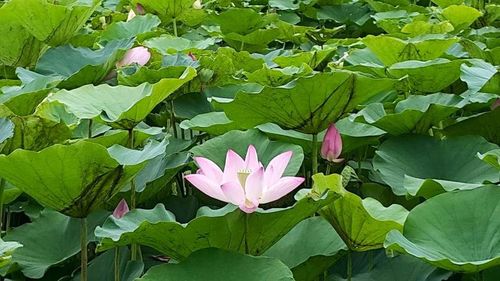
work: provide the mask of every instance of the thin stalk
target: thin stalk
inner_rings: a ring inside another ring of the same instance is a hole
[[[244,233],[244,237],[245,253],[247,254],[251,253],[249,252],[248,237],[248,232],[249,226],[248,228],[249,222],[249,214],[247,213],[245,213],[245,222]]]
[[[173,18],[173,24],[174,34],[177,38],[178,34],[177,27],[177,22],[176,18]]]
[[[87,281],[88,279],[88,272],[87,265],[88,261],[87,248],[87,219],[85,218],[81,218],[80,221],[81,223],[80,232],[81,260],[81,276],[80,280],[83,281]]]
[[[131,188],[130,203],[130,209],[133,210],[136,208],[136,191],[135,182],[133,178],[130,183]],[[134,148],[134,134],[133,129],[131,129],[127,132],[129,132],[128,137],[128,147],[132,149]],[[137,259],[137,244],[131,244],[131,260],[133,261]]]
[[[243,51],[244,47],[244,41],[242,41],[240,47],[240,51]]]
[[[93,120],[91,119],[89,120],[88,131],[88,137],[89,139],[92,138],[92,130]]]
[[[171,124],[173,132],[174,137],[177,137],[177,131],[175,118],[174,107],[174,102],[172,99],[170,103],[171,105]]]
[[[4,210],[4,197],[5,185],[5,181],[2,177],[0,180],[0,237],[4,236],[3,235],[2,228],[3,230],[3,224],[4,218],[3,220]]]
[[[120,248],[118,247],[115,248],[114,265],[114,280],[116,281],[120,281]]]
[[[349,248],[347,255],[347,281],[351,281],[352,279],[352,252]]]
[[[312,139],[312,175],[314,175],[318,173],[318,149],[317,138],[317,134],[313,134]]]
[[[325,175],[330,175],[331,171],[332,164],[329,162],[327,162],[326,167]]]

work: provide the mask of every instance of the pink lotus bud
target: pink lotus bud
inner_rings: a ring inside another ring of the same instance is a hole
[[[491,105],[491,110],[495,110],[496,108],[500,106],[500,98],[497,98],[495,102]]]
[[[195,55],[191,52],[189,52],[188,55],[193,61],[196,61],[197,59]]]
[[[138,14],[143,15],[145,14],[145,10],[143,6],[141,4],[137,4],[136,6],[136,10]]]
[[[136,47],[127,51],[124,56],[120,61],[116,63],[116,67],[121,67],[135,63],[136,63],[142,66],[146,64],[147,64],[151,57],[151,54],[147,48],[143,47]]]
[[[136,15],[134,11],[132,10],[134,9],[131,9],[128,14],[127,21],[129,21],[135,17]]]
[[[342,151],[342,141],[341,136],[334,124],[331,124],[327,130],[326,134],[325,134],[321,149],[321,154],[322,158],[331,162],[339,163],[344,160],[339,157]]]
[[[118,219],[121,219],[125,214],[129,212],[129,208],[125,199],[122,199],[117,206],[113,212],[113,216]]]

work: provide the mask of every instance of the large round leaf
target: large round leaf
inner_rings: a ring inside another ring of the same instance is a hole
[[[382,179],[390,186],[396,195],[406,195],[430,197],[442,192],[458,189],[471,189],[482,185],[484,181],[498,182],[500,176],[497,170],[478,158],[476,153],[484,153],[499,147],[489,143],[481,137],[475,136],[468,136],[452,138],[441,140],[426,136],[418,136],[414,135],[392,138],[383,143],[376,152],[373,162],[374,169],[378,171]]]
[[[274,157],[283,152],[288,151],[294,152],[285,172],[285,175],[295,175],[300,169],[304,157],[302,148],[300,146],[282,142],[271,141],[262,133],[254,129],[253,130],[241,131],[232,131],[218,137],[209,140],[202,144],[191,149],[191,152],[196,156],[201,156],[209,159],[215,162],[219,167],[224,168],[227,150],[232,149],[241,156],[244,157],[249,145],[253,145],[256,149],[260,161],[266,166]]]
[[[388,234],[385,247],[389,249],[410,254],[426,261],[436,266],[453,271],[468,272],[477,272],[500,264],[500,220],[496,219],[500,216],[500,210],[498,202],[500,201],[500,188],[496,186],[488,186],[471,190],[450,192],[434,197],[414,208],[408,216],[402,233],[398,231],[393,231]]]
[[[32,197],[44,206],[51,208],[73,217],[85,217],[93,210],[98,208],[116,193],[141,169],[142,165],[124,167],[116,160],[112,158],[105,147],[95,143],[80,141],[70,145],[54,145],[38,152],[25,150],[17,150],[8,155],[0,155],[0,176],[8,181]]]
[[[391,90],[395,80],[387,79],[377,79],[351,72],[338,70],[330,73],[319,73],[312,76],[300,78],[281,87],[266,87],[259,93],[238,93],[233,101],[228,103],[218,103],[230,119],[243,126],[250,128],[256,125],[267,123],[274,123],[285,129],[293,129],[305,133],[316,134],[327,128],[330,123],[334,122],[340,117],[377,94]]]
[[[293,281],[294,279],[290,270],[282,263],[279,260],[267,257],[256,257],[225,251],[218,249],[204,249],[194,253],[186,260],[179,264],[174,264],[160,265],[152,268],[141,278],[136,281],[179,281],[183,280],[196,281],[215,281],[226,280],[255,281],[269,280],[270,281]]]
[[[317,216],[302,221],[280,240],[264,253],[265,256],[278,258],[290,268],[291,268],[296,281],[312,281],[314,280],[340,258],[347,248],[345,244],[332,227],[324,218]]]
[[[12,256],[12,262],[18,265],[25,276],[37,279],[43,277],[46,271],[51,267],[61,263],[80,252],[80,219],[71,218],[51,210],[46,209],[41,212],[39,217],[31,223],[25,224],[10,231],[5,237],[5,241],[16,241],[22,244],[23,247],[15,251]],[[88,217],[88,231],[89,241],[94,241],[93,230],[98,224],[102,223],[108,214],[104,212],[97,212]]]
[[[196,71],[192,68],[187,68],[185,72],[178,78],[166,78],[161,80],[155,84],[144,83],[137,87],[118,86],[114,87],[105,84],[97,86],[88,85],[72,90],[62,90],[49,97],[49,102],[56,102],[64,104],[69,112],[82,119],[91,119],[96,118],[111,125],[111,126],[126,129],[130,129],[134,127],[144,119],[154,108],[157,105],[187,82],[194,78]]]
[[[441,121],[457,111],[465,105],[462,98],[452,94],[438,93],[424,96],[418,95],[413,95],[404,100],[397,103],[394,107],[387,110],[382,103],[374,103],[370,104],[354,116],[352,116],[356,121],[360,120],[384,130],[393,135],[399,135],[409,133],[416,131],[420,133],[426,133],[431,126],[436,125]]]
[[[184,260],[193,252],[200,249],[212,247],[236,251],[245,252],[245,214],[234,206],[230,205],[217,210],[212,210],[206,207],[201,208],[198,212],[198,216],[187,224],[177,223],[172,213],[166,211],[164,205],[158,205],[153,209],[149,210],[135,209],[120,219],[110,217],[103,226],[96,229],[96,236],[102,238],[98,249],[102,251],[118,246],[122,246],[135,243],[151,247],[177,260]],[[299,222],[315,213],[321,207],[334,200],[335,196],[330,193],[327,197],[316,200],[308,196],[300,200],[292,207],[266,210],[260,209],[248,216],[248,233],[246,238],[249,254],[258,255],[262,254],[295,226]]]
[[[359,196],[344,189],[342,185],[342,178],[339,174],[334,174],[326,176],[322,174],[317,174],[313,176],[314,185],[313,190],[318,193],[330,190],[341,197],[321,209],[319,213],[329,221],[350,249],[356,251],[364,251],[373,249],[382,248],[385,237],[388,232],[394,229],[401,230],[408,213],[406,209],[399,205],[392,205],[386,208],[379,202],[372,198],[361,199]]]
[[[101,2],[96,0],[88,1],[80,1],[66,5],[62,5],[54,4],[50,2],[42,0],[12,0],[7,3],[13,8],[16,15],[16,20],[37,39],[46,43],[52,46],[56,46],[67,42],[86,22]]]

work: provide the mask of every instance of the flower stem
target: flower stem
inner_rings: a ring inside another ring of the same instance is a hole
[[[179,36],[178,35],[177,26],[177,21],[175,17],[173,19],[173,28],[175,37]]]
[[[175,138],[177,137],[177,133],[176,122],[174,108],[174,101],[172,100],[170,101],[171,109],[171,124],[173,132],[173,134]]]
[[[135,181],[133,178],[130,183],[130,193],[131,191],[130,200],[130,209],[133,210],[136,208],[136,192]],[[134,134],[133,129],[131,129],[127,132],[129,132],[128,139],[128,147],[132,149],[134,148]],[[137,259],[137,244],[131,244],[131,259],[132,261]]]
[[[114,280],[116,281],[120,281],[120,248],[118,247],[115,248],[114,265]]]
[[[87,265],[88,261],[87,248],[87,219],[85,218],[81,218],[80,221],[81,225],[80,230],[80,235],[81,257],[81,276],[80,280],[83,281],[87,281],[88,279],[88,272]]]
[[[5,181],[2,177],[0,180],[0,237],[4,236],[3,235],[2,228],[3,230],[3,226],[4,204],[4,197],[5,185]]]
[[[248,228],[249,222],[249,214],[247,213],[245,213],[245,219],[244,236],[245,254],[250,254],[248,242],[248,232],[249,226]]]
[[[317,134],[313,134],[312,137],[312,175],[314,175],[318,173],[318,151],[317,138]]]
[[[352,252],[349,248],[347,255],[347,281],[351,281],[352,279]]]

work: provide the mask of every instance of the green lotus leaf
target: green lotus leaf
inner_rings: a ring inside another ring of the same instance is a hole
[[[332,227],[326,220],[321,217],[317,216],[302,221],[280,240],[264,253],[265,256],[277,258],[291,268],[294,275],[294,279],[300,281],[313,281],[339,259],[347,248],[345,244]]]
[[[453,271],[466,272],[477,272],[500,264],[500,234],[497,230],[500,226],[500,221],[490,219],[500,216],[500,209],[498,205],[500,198],[500,188],[496,186],[486,186],[472,190],[448,192],[430,199],[414,208],[408,216],[402,233],[396,230],[389,233],[385,243],[387,249],[410,254],[438,267]]]
[[[416,20],[406,25],[401,29],[401,32],[409,34],[409,36],[413,37],[428,34],[443,34],[451,32],[455,29],[450,22],[446,21],[435,23],[420,20]]]
[[[478,157],[482,160],[488,163],[494,167],[500,170],[500,149],[494,149],[483,154],[479,153],[478,152]]]
[[[494,78],[499,72],[496,67],[489,63],[482,60],[475,59],[470,61],[466,64],[462,64],[460,69],[461,69],[460,79],[465,82],[468,86],[468,93],[473,94],[479,92],[479,91],[484,92],[489,89],[487,85],[494,82]],[[500,91],[500,86],[496,86],[496,90],[491,91],[492,93]]]
[[[13,10],[11,5],[4,5],[0,7],[0,34],[2,34],[2,40],[0,40],[0,65],[4,64],[4,65],[16,67],[17,66],[32,66],[39,57],[43,44],[30,34],[22,25],[22,24],[16,21],[16,14]]]
[[[234,251],[245,252],[245,237],[244,228],[246,217],[236,206],[230,205],[217,210],[212,210],[207,207],[202,207],[198,212],[198,216],[186,224],[177,223],[173,214],[165,210],[164,206],[160,204],[150,210],[137,209],[129,212],[122,219],[116,219],[111,216],[102,227],[98,227],[95,233],[101,240],[97,250],[102,251],[115,247],[135,243],[151,247],[179,261],[186,259],[191,253],[197,250],[212,247]],[[248,216],[248,232],[246,238],[249,253],[253,255],[261,255],[294,227],[299,222],[315,213],[318,209],[335,199],[334,195],[330,193],[321,199],[314,199],[309,196],[304,197],[291,207],[265,210],[260,209]]]
[[[290,176],[296,175],[301,166],[304,156],[302,147],[284,142],[269,141],[266,135],[255,129],[244,131],[231,131],[223,135],[211,139],[198,146],[193,147],[191,150],[194,156],[200,156],[210,159],[220,167],[223,168],[225,164],[226,154],[229,149],[231,149],[240,155],[244,156],[249,145],[253,145],[258,153],[259,159],[265,167],[275,156],[286,151],[292,151],[293,155],[286,169],[284,174]]]
[[[0,155],[0,176],[32,197],[42,205],[53,209],[70,216],[80,218],[86,217],[90,212],[98,208],[121,189],[143,166],[140,162],[130,166],[123,167],[114,159],[110,155],[105,147],[95,143],[80,141],[70,145],[63,145],[57,144],[44,149],[38,152],[19,149],[8,155]]]
[[[221,135],[226,133],[232,130],[244,129],[235,122],[228,119],[224,112],[211,112],[198,115],[189,120],[185,120],[181,122],[180,127],[183,129],[189,129],[199,131],[206,132],[211,135]]]
[[[140,15],[136,16],[129,21],[123,22],[117,22],[113,23],[104,30],[101,35],[101,41],[107,42],[117,40],[126,39],[130,39],[142,34],[153,30],[160,25],[161,22],[159,18],[155,16],[150,14]]]
[[[313,69],[319,66],[319,65],[332,59],[336,49],[332,48],[324,48],[326,49],[317,50],[306,52],[302,52],[294,54],[287,54],[278,56],[272,60],[282,68],[289,67],[289,66],[302,67],[303,64],[309,65]]]
[[[360,258],[353,254],[353,263],[358,267],[363,267],[353,272],[352,281],[381,281],[394,280],[417,281],[439,281],[448,280],[452,273],[436,267],[424,262],[417,258],[407,255],[398,255],[394,257],[388,257],[384,251],[377,252],[367,252]],[[346,281],[346,279],[334,274],[334,278],[330,281]]]
[[[308,5],[314,2],[313,0],[301,0],[297,1],[279,0],[269,0],[269,6],[275,8],[279,10],[295,10],[299,9],[302,5]]]
[[[332,191],[341,197],[321,209],[319,213],[327,219],[347,245],[350,250],[359,251],[365,251],[375,249],[382,248],[386,234],[393,229],[402,230],[408,211],[400,205],[392,205],[386,208],[379,202],[372,198],[361,199],[359,196],[344,189],[342,182],[342,176],[335,174],[326,176],[322,174],[317,174],[313,176],[314,185],[313,191],[320,194],[326,191]]]
[[[33,222],[25,224],[12,230],[4,237],[5,241],[9,241],[21,243],[23,247],[16,250],[12,255],[11,261],[19,266],[24,275],[30,278],[38,279],[44,276],[48,269],[65,261],[74,256],[80,252],[80,219],[72,218],[45,208]],[[89,241],[95,241],[93,234],[93,229],[98,225],[103,222],[108,214],[101,211],[90,215],[88,219],[88,233]]]
[[[389,66],[398,62],[410,60],[420,60],[424,61],[436,59],[445,53],[453,44],[458,42],[459,38],[447,38],[441,35],[427,35],[406,40],[401,39],[384,35],[375,36],[369,35],[363,39],[363,43],[375,53],[375,54],[385,65]]]
[[[343,153],[348,153],[362,146],[370,144],[376,144],[379,137],[385,134],[385,132],[371,125],[350,121],[349,118],[344,118],[335,123],[337,128],[341,134],[343,145],[342,149]],[[277,124],[268,123],[255,127],[265,133],[273,139],[285,142],[287,142],[299,145],[308,153],[312,151],[312,135],[302,133],[292,130],[287,130],[281,129]],[[319,133],[317,138],[318,146],[320,146],[323,140],[325,130],[324,132]]]
[[[244,35],[236,33],[228,33],[224,35],[224,41],[230,46],[241,51],[245,50],[250,52],[254,52],[262,50],[265,50],[268,44],[275,40],[281,33],[278,28],[270,28],[266,29],[260,29]]]
[[[425,133],[434,125],[438,125],[439,122],[450,116],[462,108],[465,104],[462,98],[453,94],[436,93],[424,96],[418,95],[414,95],[410,96],[405,100],[398,102],[393,109],[385,110],[383,103],[374,103],[370,104],[352,117],[357,121],[362,121],[366,123],[377,127],[393,135],[399,135],[409,133],[413,131],[421,133]]]
[[[232,8],[234,9],[229,9],[221,13],[216,17],[212,18],[220,27],[221,32],[226,35],[232,33],[243,35],[249,34],[267,26],[271,22],[276,19],[272,16],[263,16],[254,10],[252,9],[236,8]]]
[[[192,68],[187,68],[185,72],[178,78],[166,78],[161,80],[155,84],[144,83],[137,87],[100,85],[98,86],[88,85],[72,90],[62,90],[52,95],[48,99],[49,102],[57,102],[65,105],[68,111],[81,119],[90,119],[97,118],[115,128],[130,129],[134,127],[139,123],[162,101],[196,76],[196,71]]]
[[[11,113],[7,113],[1,112],[0,115],[6,116],[14,126],[13,129],[13,136],[7,140],[6,139],[2,145],[2,153],[7,154],[18,148],[37,151],[57,143],[62,143],[71,137],[70,129],[64,124],[55,122],[36,116],[31,115],[29,116],[17,116]]]
[[[457,31],[463,29],[467,28],[483,14],[474,8],[466,5],[451,5],[443,9],[441,13],[445,18],[451,22]]]
[[[282,263],[279,260],[267,257],[257,257],[230,252],[217,249],[204,249],[193,253],[188,259],[178,264],[168,264],[156,266],[152,268],[141,278],[136,281],[177,281],[181,280],[200,281],[238,280],[245,281],[259,281],[263,280],[284,281],[293,281],[294,279],[291,271]]]
[[[442,132],[447,136],[479,135],[489,141],[500,145],[500,122],[497,121],[500,120],[500,106],[494,110],[463,118],[459,118],[457,123],[447,126]]]
[[[0,268],[3,268],[10,265],[12,260],[12,255],[15,250],[20,248],[24,246],[23,245],[17,242],[7,242],[0,239]]]
[[[205,49],[215,44],[216,40],[213,38],[208,38],[203,40],[197,41],[193,41],[185,38],[168,35],[162,35],[162,36],[149,39],[144,42],[144,45],[148,47],[156,50],[162,54],[165,55],[190,50],[194,50]]]
[[[494,144],[490,143],[480,136],[467,136],[450,138],[443,140],[436,139],[428,136],[409,135],[400,137],[395,137],[386,141],[379,147],[373,160],[373,168],[380,173],[381,179],[388,184],[396,195],[406,195],[430,197],[442,192],[458,189],[471,189],[481,186],[485,181],[498,182],[500,176],[497,170],[476,157],[477,153],[484,153],[499,147]]]
[[[296,78],[306,76],[311,74],[313,70],[307,64],[303,63],[300,67],[290,66],[282,69],[270,68],[266,65],[265,65],[260,69],[250,73],[244,73],[248,80],[248,82],[255,83],[266,86],[271,87],[275,87],[283,85],[290,82]]]
[[[193,4],[196,0],[178,0],[174,1],[152,0],[133,0],[129,2],[135,6],[140,3],[146,10],[158,15],[159,15],[163,22],[168,22],[174,19],[177,21],[181,21],[190,24],[196,23],[204,17],[204,12],[200,10],[193,9]]]
[[[99,83],[108,73],[114,65],[120,54],[132,46],[132,40],[126,39],[122,40],[111,41],[102,48],[98,50],[93,50],[88,48],[80,47],[76,48],[70,45],[65,45],[49,49],[39,60],[36,66],[35,71],[41,74],[46,75],[63,77],[65,79],[57,86],[60,88],[75,88],[87,84]]]
[[[13,11],[17,22],[18,22],[35,37],[39,40],[44,42],[52,46],[57,46],[67,42],[87,21],[95,10],[99,5],[101,1],[96,1],[74,2],[67,5],[61,5],[55,4],[42,0],[11,0],[7,5],[12,6]]]
[[[174,66],[155,68],[142,67],[137,65],[132,65],[120,68],[117,72],[119,85],[130,86],[138,86],[143,83],[147,83],[154,84],[165,78],[176,78],[181,76],[186,70],[187,66]]]
[[[312,76],[300,78],[280,87],[266,87],[259,93],[238,93],[233,101],[227,103],[217,102],[218,106],[222,108],[230,119],[247,128],[266,123],[274,123],[285,129],[293,129],[305,133],[316,134],[327,128],[330,123],[337,121],[340,117],[377,94],[390,90],[394,85],[394,80],[388,79],[378,79],[346,71],[337,71],[329,73],[319,73]]]
[[[0,89],[0,103],[5,105],[14,113],[18,115],[28,115],[33,113],[38,105],[49,93],[53,87],[63,80],[63,77],[45,76],[20,68],[19,67],[16,71],[19,77],[24,80],[22,85],[16,86],[4,87]],[[27,72],[31,76],[29,80],[23,79],[23,77]]]
[[[416,90],[422,92],[437,92],[447,87],[460,78],[460,65],[464,62],[460,60],[455,60],[451,61],[446,59],[441,59],[439,58],[434,60],[424,62],[418,61],[407,61],[394,64],[388,68],[388,72],[395,77],[400,78],[404,77],[408,75],[409,89]]]

